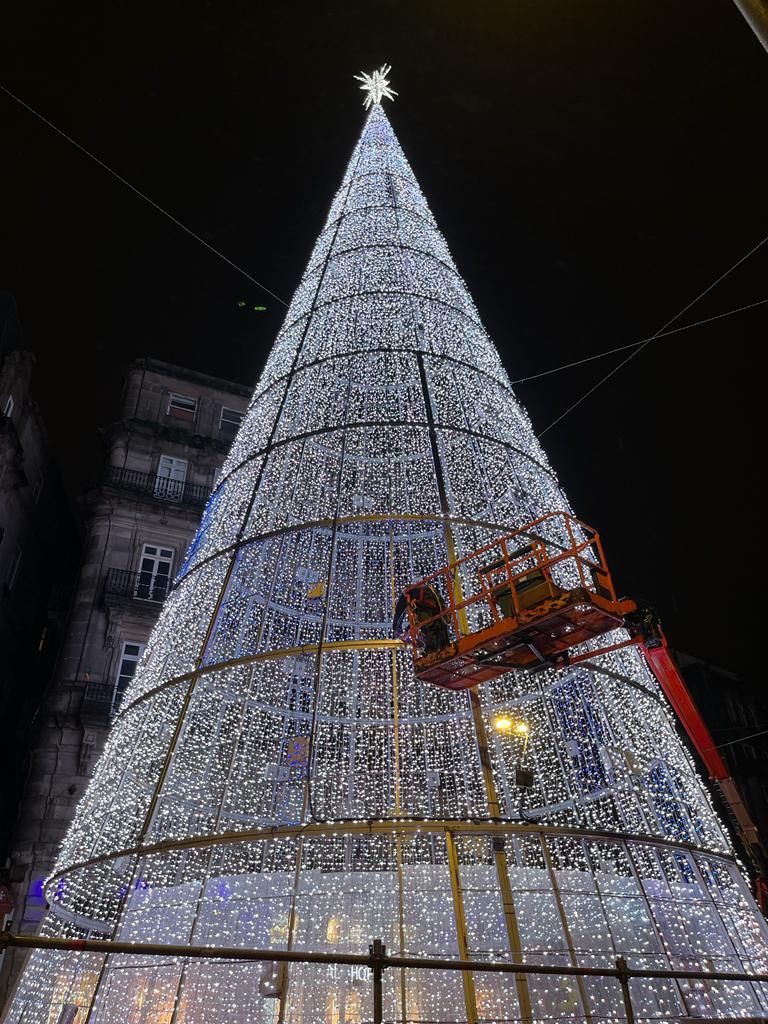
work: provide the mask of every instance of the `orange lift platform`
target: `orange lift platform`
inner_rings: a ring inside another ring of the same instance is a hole
[[[394,631],[411,644],[417,678],[447,689],[466,689],[515,669],[543,668],[579,660],[568,653],[575,647],[624,626],[628,618],[639,611],[634,600],[618,599],[597,532],[568,513],[555,511],[455,561],[406,589],[396,610]],[[615,649],[634,641],[621,641],[609,647]],[[582,657],[595,656],[592,650]]]
[[[673,659],[655,613],[617,595],[597,532],[565,511],[549,513],[438,570],[405,590],[395,610],[394,634],[410,646],[417,678],[449,690],[467,689],[515,670],[536,670],[573,665],[625,647],[637,646],[718,788],[756,872],[758,903],[765,914],[768,903],[768,858],[755,825]],[[610,642],[573,651],[584,644],[602,637]],[[616,630],[624,630],[613,638],[606,636]]]

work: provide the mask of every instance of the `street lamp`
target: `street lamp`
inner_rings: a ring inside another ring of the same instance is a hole
[[[524,741],[521,753],[521,758],[525,755],[531,730],[529,723],[522,719],[514,718],[507,713],[498,713],[493,719],[492,724],[493,728],[496,732],[506,735],[516,736]]]

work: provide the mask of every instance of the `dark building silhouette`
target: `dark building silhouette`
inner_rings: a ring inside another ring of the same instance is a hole
[[[768,698],[754,683],[723,668],[710,664],[687,653],[676,652],[676,659],[687,684],[733,777],[738,785],[745,803],[757,827],[764,845],[768,844]]]
[[[62,636],[69,589],[76,573],[79,545],[78,530],[51,452],[40,410],[31,390],[35,358],[25,347],[14,300],[8,292],[0,292],[0,651],[0,721],[5,725],[0,751],[0,866],[4,865],[11,826],[15,816],[35,714],[51,676]],[[6,867],[0,881],[5,881]]]

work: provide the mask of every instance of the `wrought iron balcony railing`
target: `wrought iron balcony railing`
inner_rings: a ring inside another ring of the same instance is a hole
[[[106,575],[104,586],[104,592],[106,596],[117,597],[152,603],[161,604],[167,595],[170,584],[169,576],[159,575],[154,575],[150,572],[133,572],[121,569],[111,568]]]
[[[81,708],[81,714],[87,718],[105,721],[113,714],[115,701],[115,684],[105,683],[88,682],[85,688]]]
[[[105,472],[105,483],[123,490],[144,495],[161,500],[196,508],[204,507],[211,490],[206,486],[172,479],[122,467],[108,466]]]

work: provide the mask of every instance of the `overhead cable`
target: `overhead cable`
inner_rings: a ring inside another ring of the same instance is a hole
[[[682,308],[650,337],[639,343],[637,348],[572,404],[536,436],[540,438],[574,410],[603,384],[619,371],[624,366],[643,351],[650,343],[662,335],[677,320],[686,312],[696,304],[716,286],[768,241],[768,236],[766,236]]]
[[[254,284],[285,306],[289,305],[283,299],[260,282],[183,223],[176,217],[128,181],[111,167],[58,127],[5,86],[0,83],[0,89],[11,98],[104,169],[115,178],[189,235]]]
[[[600,352],[541,372],[511,381],[513,385],[531,381],[608,356],[612,354],[641,346],[647,341],[653,340],[707,324],[716,320],[736,314],[763,304],[768,303],[768,299],[763,299],[686,325],[656,334],[651,338],[645,339]]]

